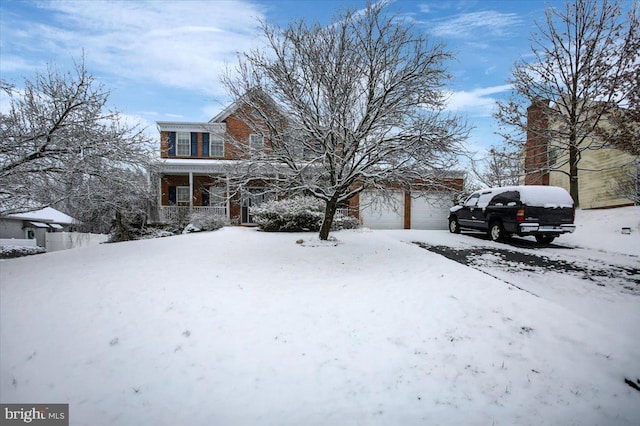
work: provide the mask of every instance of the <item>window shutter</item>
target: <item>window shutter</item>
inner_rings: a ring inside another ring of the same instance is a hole
[[[203,156],[207,157],[210,155],[209,150],[209,133],[204,133],[202,134],[203,144]]]
[[[199,135],[195,132],[191,132],[191,155],[192,157],[196,157],[197,155],[197,135]]]
[[[174,186],[169,186],[168,191],[169,204],[171,205],[175,205],[177,200],[175,199],[177,198],[176,191],[176,187]]]
[[[169,132],[169,139],[168,144],[169,142],[168,149],[168,155],[171,156],[175,156],[176,154],[176,132]]]
[[[210,195],[208,190],[207,189],[203,189],[202,192],[202,205],[205,206],[209,206],[210,202]]]

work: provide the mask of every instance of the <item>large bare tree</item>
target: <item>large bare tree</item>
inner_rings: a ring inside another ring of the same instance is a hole
[[[146,174],[151,160],[150,150],[151,142],[139,125],[126,123],[118,112],[107,110],[108,91],[88,72],[83,63],[79,63],[72,72],[63,73],[52,67],[30,79],[25,79],[23,88],[18,88],[5,82],[1,85],[8,97],[8,111],[0,113],[0,215],[30,211],[53,205],[76,206],[81,212],[96,211],[115,217],[115,210],[123,212],[135,205],[128,197],[133,193],[140,200],[148,195],[148,181],[142,178],[130,179]]]
[[[504,127],[503,136],[510,142],[524,147],[524,137],[528,131],[530,139],[554,146],[553,161],[532,161],[540,165],[540,170],[527,170],[534,173],[555,172],[568,174],[570,184],[570,191],[575,203],[579,206],[578,173],[581,168],[581,156],[585,151],[626,143],[619,140],[623,132],[601,130],[616,128],[615,122],[608,120],[614,113],[627,109],[633,96],[637,96],[640,55],[638,40],[640,29],[635,1],[627,13],[622,8],[629,3],[616,0],[578,0],[559,7],[550,7],[546,10],[544,22],[536,23],[537,30],[531,34],[531,57],[516,63],[509,82],[513,85],[512,97],[507,101],[498,103],[496,117]],[[533,104],[543,109],[540,119],[527,121],[527,108]],[[537,152],[545,158],[549,151],[542,147]]]
[[[419,182],[424,187],[442,181],[438,179],[455,164],[456,156],[461,150],[460,143],[468,135],[465,126],[457,117],[442,114],[446,101],[442,90],[448,76],[444,63],[452,57],[441,44],[432,43],[406,22],[383,13],[383,6],[369,4],[363,11],[344,11],[325,26],[298,21],[283,28],[262,23],[266,47],[241,55],[236,72],[223,79],[255,133],[264,135],[266,147],[254,146],[245,151],[244,174],[245,182],[259,175],[280,190],[305,192],[326,202],[324,219],[320,232],[320,239],[327,239],[337,207],[363,190],[376,188],[383,192],[392,188],[408,188]]]

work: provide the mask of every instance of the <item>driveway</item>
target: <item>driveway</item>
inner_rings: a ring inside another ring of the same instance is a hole
[[[637,336],[637,329],[632,324],[640,324],[640,258],[636,256],[572,246],[563,242],[561,237],[551,244],[543,245],[529,239],[512,238],[502,243],[490,241],[484,233],[465,233],[457,235],[436,231],[432,233],[415,234],[412,242],[420,247],[498,279],[515,289],[549,300],[566,308],[581,316],[598,322],[616,332]]]
[[[598,259],[601,253],[595,253],[587,258],[572,256],[573,247],[556,244],[541,245],[533,241],[517,238],[511,238],[499,247],[494,244],[480,247],[456,248],[443,245],[432,245],[422,242],[415,242],[421,247],[460,263],[490,274],[501,271],[514,273],[513,281],[518,281],[517,276],[523,272],[539,274],[550,272],[565,274],[582,279],[589,283],[603,287],[611,287],[621,292],[640,296],[640,266],[633,266],[629,262],[615,263]],[[469,237],[489,242],[488,238],[482,234],[469,234]]]

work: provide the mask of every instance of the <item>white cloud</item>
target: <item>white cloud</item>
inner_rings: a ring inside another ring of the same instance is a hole
[[[433,34],[440,37],[460,38],[468,38],[473,37],[479,34],[497,37],[502,37],[512,33],[511,28],[517,26],[523,22],[521,18],[515,13],[503,13],[495,11],[481,11],[477,12],[467,13],[460,14],[450,19],[440,21],[436,21],[435,26],[429,29]]]
[[[220,94],[224,92],[220,86],[219,75],[227,63],[236,63],[236,52],[246,50],[253,46],[258,38],[256,18],[263,18],[263,12],[260,6],[243,1],[186,1],[176,2],[160,1],[112,2],[64,1],[47,3],[42,6],[54,13],[55,18],[45,25],[40,25],[28,34],[42,42],[39,47],[49,50],[52,55],[64,58],[78,58],[84,51],[87,67],[99,69],[101,73],[135,81],[160,83],[174,87],[201,91],[207,94]]]
[[[491,115],[496,102],[495,97],[489,96],[506,92],[512,89],[512,85],[500,85],[484,88],[480,88],[469,91],[456,91],[449,94],[448,110],[453,111],[466,112],[473,116],[487,117]]]
[[[2,69],[3,73],[18,72],[31,72],[35,71],[38,67],[37,65],[28,61],[24,58],[9,54],[2,54]]]
[[[165,116],[172,119],[182,119],[185,117],[182,114],[166,113]]]

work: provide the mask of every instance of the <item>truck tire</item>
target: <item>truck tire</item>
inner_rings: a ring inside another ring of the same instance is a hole
[[[493,241],[503,241],[505,236],[505,232],[501,222],[499,221],[494,221],[490,223],[488,230],[488,234],[489,238]]]
[[[449,230],[450,232],[455,234],[459,234],[461,230],[460,231],[460,226],[458,222],[456,217],[451,217],[449,220]]]
[[[555,236],[547,235],[544,234],[540,235],[535,235],[535,238],[538,243],[544,244],[548,244],[552,242],[555,238]]]

